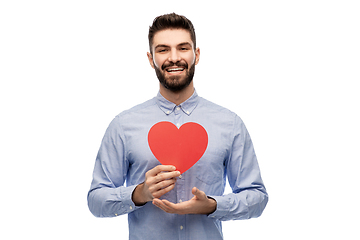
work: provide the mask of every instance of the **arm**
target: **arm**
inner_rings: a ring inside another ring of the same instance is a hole
[[[215,212],[209,215],[209,217],[218,219],[223,221],[227,220],[246,219],[257,217],[261,215],[268,201],[268,195],[260,175],[260,171],[252,142],[245,126],[239,117],[236,117],[234,131],[233,143],[230,156],[226,163],[226,168],[229,182],[232,189],[233,193],[222,196],[210,196],[217,201],[217,208]]]
[[[120,124],[116,117],[110,125],[106,132],[96,159],[91,188],[88,194],[88,205],[91,212],[97,217],[113,217],[131,212],[139,208],[155,197],[159,197],[173,189],[177,178],[181,174],[176,170],[174,166],[159,165],[148,171],[145,176],[145,180],[142,184],[126,187],[123,186],[128,173],[129,163],[126,158],[126,154],[125,145],[123,139],[125,139],[120,128]]]
[[[102,141],[96,160],[93,175],[93,179],[90,190],[88,194],[88,206],[93,215],[97,217],[114,217],[119,215],[128,213],[135,210],[135,206],[131,199],[133,190],[137,186],[123,187],[124,184],[129,164],[126,159],[125,152],[125,146],[123,141],[124,137],[121,132],[119,125],[118,118],[115,118],[109,126]]]

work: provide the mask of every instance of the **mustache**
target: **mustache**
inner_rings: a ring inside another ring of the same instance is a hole
[[[163,71],[166,68],[174,66],[180,67],[184,67],[186,69],[188,68],[188,64],[186,62],[178,61],[176,63],[172,62],[166,63],[163,64],[161,68],[162,68]]]

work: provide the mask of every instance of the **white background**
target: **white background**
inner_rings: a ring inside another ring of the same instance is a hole
[[[147,33],[153,19],[160,14],[174,12],[187,16],[195,25],[201,56],[195,75],[194,82],[199,95],[234,111],[243,119],[252,137],[258,157],[264,181],[270,196],[269,204],[260,218],[246,221],[231,221],[223,223],[225,239],[359,239],[359,135],[360,25],[359,2],[346,0],[258,1],[95,1],[88,0],[30,1],[3,0],[0,4],[0,41],[1,159],[0,176],[1,184],[0,213],[3,221],[0,236],[4,239],[128,239],[127,216],[109,219],[98,219],[92,216],[87,207],[86,196],[90,186],[95,158],[103,135],[110,121],[120,112],[155,96],[158,90],[158,80],[146,57],[148,49]]]

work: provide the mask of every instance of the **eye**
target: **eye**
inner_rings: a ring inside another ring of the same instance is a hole
[[[167,51],[167,49],[160,49],[156,52],[163,53]]]

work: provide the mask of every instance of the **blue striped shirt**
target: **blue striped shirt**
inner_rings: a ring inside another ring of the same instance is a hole
[[[110,124],[103,139],[96,159],[91,186],[88,196],[88,205],[91,212],[97,217],[114,217],[124,214],[128,214],[129,233],[129,240],[160,239],[187,239],[213,240],[223,239],[221,221],[253,218],[261,215],[268,201],[268,196],[261,177],[257,160],[249,134],[243,122],[235,113],[199,97],[195,91],[190,98],[178,106],[164,98],[160,93],[154,98],[117,115]],[[153,125],[162,121],[168,121],[179,127],[188,122],[198,123],[206,129],[208,136],[208,145],[206,151],[197,163],[178,178],[174,189],[161,197],[175,203],[190,200],[193,196],[190,189],[196,187],[217,201],[217,209],[211,215],[180,215],[166,213],[149,202],[142,206],[135,206],[132,200],[132,193],[136,186],[144,181],[146,172],[156,166],[160,164],[151,151],[147,140],[148,132]],[[232,189],[232,193],[223,195],[227,178]]]

